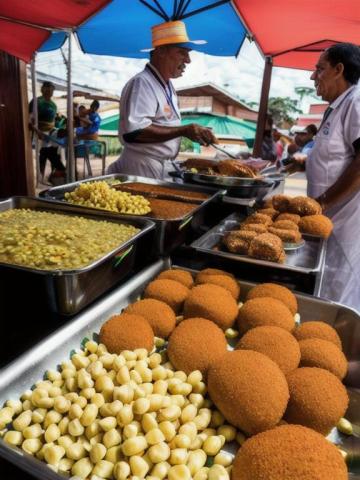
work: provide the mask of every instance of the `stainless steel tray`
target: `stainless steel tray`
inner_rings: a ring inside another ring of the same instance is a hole
[[[239,223],[246,217],[235,213],[226,218],[219,224],[191,244],[194,249],[219,257],[223,257],[237,261],[289,270],[297,272],[308,273],[320,272],[322,268],[323,264],[326,246],[326,241],[319,237],[302,234],[306,244],[301,248],[291,251],[286,250],[286,260],[283,264],[268,261],[255,259],[245,255],[241,255],[222,250],[218,250],[216,247],[221,245],[225,232],[236,229]]]
[[[48,189],[41,192],[40,196],[50,201],[62,202],[62,204],[68,204],[64,199],[65,193],[73,191],[77,186],[84,182],[105,181],[111,183],[115,181],[126,182],[139,182],[170,187],[178,191],[186,190],[208,194],[209,198],[197,205],[192,212],[178,219],[163,220],[151,217],[151,213],[145,216],[137,216],[141,218],[151,219],[156,225],[156,235],[154,245],[154,254],[164,256],[183,243],[189,230],[197,228],[203,224],[203,215],[204,209],[208,207],[209,203],[226,192],[222,190],[217,190],[201,186],[187,185],[157,180],[144,177],[118,174],[110,175],[96,177]],[[74,208],[91,212],[100,210],[88,207],[73,205]],[[115,218],[120,214],[108,212],[105,213]]]
[[[23,208],[61,213],[65,215],[76,215],[95,220],[104,220],[115,223],[120,223],[132,225],[140,229],[140,232],[126,242],[120,244],[101,258],[82,268],[73,270],[43,270],[30,268],[25,266],[0,263],[0,273],[2,280],[6,281],[6,276],[10,274],[16,276],[18,291],[29,287],[34,281],[39,283],[38,297],[43,300],[48,299],[50,310],[63,315],[74,314],[121,280],[125,276],[130,272],[135,258],[136,243],[140,237],[154,228],[154,223],[148,219],[125,216],[110,217],[105,211],[99,212],[94,211],[84,212],[68,204],[60,204],[32,197],[13,197],[0,202],[0,211],[2,212],[10,209]]]
[[[157,262],[145,269],[136,276],[85,311],[76,317],[73,321],[45,339],[8,366],[0,371],[0,405],[8,399],[16,399],[42,377],[46,369],[56,369],[61,362],[69,357],[71,350],[79,348],[84,337],[91,339],[100,330],[100,326],[112,315],[119,312],[128,304],[135,301],[142,292],[146,284],[150,281],[161,271],[171,266],[167,258]],[[345,380],[350,398],[350,404],[346,416],[353,424],[357,436],[349,437],[339,434],[335,428],[330,436],[331,440],[341,445],[344,450],[349,452],[349,479],[360,480],[359,466],[356,462],[360,452],[360,411],[359,407],[360,399],[360,334],[360,317],[355,311],[341,305],[305,295],[297,295],[301,320],[306,321],[317,319],[322,319],[334,327],[338,332],[342,340],[345,354],[349,361],[349,374]],[[0,456],[33,475],[38,479],[59,480],[65,477],[54,472],[36,458],[27,454],[19,448],[10,446],[0,439]],[[245,298],[248,291],[254,284],[241,281],[241,299]]]

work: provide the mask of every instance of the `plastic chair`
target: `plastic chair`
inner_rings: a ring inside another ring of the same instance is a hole
[[[92,171],[90,160],[90,154],[93,153],[97,154],[101,151],[102,165],[102,175],[105,175],[106,156],[107,152],[106,142],[102,141],[92,140],[80,140],[79,143],[74,146],[75,152],[76,174],[77,177],[77,158],[84,158],[84,178],[85,176],[85,166],[87,169],[89,176],[93,176]]]

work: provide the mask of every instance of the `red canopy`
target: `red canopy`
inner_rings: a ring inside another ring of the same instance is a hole
[[[112,0],[88,0],[84,1],[74,0],[53,0],[45,2],[42,0],[32,0],[27,2],[23,0],[13,0],[0,2],[0,49],[29,62],[33,53],[47,38],[50,32],[45,29],[61,29],[72,28],[81,24],[96,12]]]
[[[284,67],[312,70],[319,56],[319,52],[331,44],[341,42],[348,42],[360,44],[360,0],[301,0],[301,3],[297,0],[234,0],[234,4],[239,12],[242,19],[256,41],[264,55],[273,57],[273,65]]]

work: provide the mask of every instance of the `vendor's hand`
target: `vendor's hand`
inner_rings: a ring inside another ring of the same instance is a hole
[[[291,162],[285,167],[285,171],[289,174],[294,174],[292,173],[300,172],[305,170],[305,164],[307,156],[302,154],[293,154],[295,155],[291,158]]]
[[[211,129],[203,127],[197,124],[188,124],[186,132],[186,137],[195,142],[197,142],[203,145],[208,145],[212,143],[218,143],[218,141]]]

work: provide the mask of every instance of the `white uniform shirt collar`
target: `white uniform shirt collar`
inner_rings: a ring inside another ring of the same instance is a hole
[[[165,86],[169,85],[165,81],[160,73],[156,67],[149,62],[150,63],[147,63],[146,67],[150,68],[158,77],[160,79],[164,86]]]
[[[338,97],[330,104],[331,109],[335,109],[339,107],[344,99],[356,88],[357,88],[357,85],[353,85],[347,89]]]

